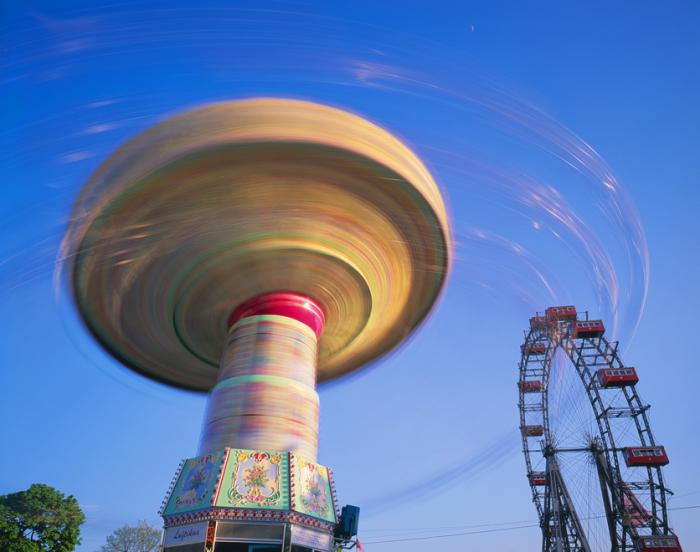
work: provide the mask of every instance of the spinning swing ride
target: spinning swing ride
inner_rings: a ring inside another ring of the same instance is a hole
[[[635,369],[624,364],[620,356],[617,342],[610,342],[604,336],[604,322],[579,315],[573,305],[547,308],[545,314],[532,317],[522,345],[518,384],[521,435],[528,479],[540,522],[543,552],[680,552],[681,547],[669,524],[667,502],[671,492],[664,483],[662,467],[670,462],[665,448],[656,441],[649,422],[649,405],[642,401],[636,389],[639,378]]]
[[[173,386],[210,394],[197,456],[182,462],[163,503],[164,549],[179,552],[327,552],[339,545],[349,545],[357,530],[358,508],[349,506],[338,512],[331,471],[317,462],[320,403],[315,384],[347,375],[399,345],[429,313],[445,282],[449,266],[450,238],[445,206],[434,180],[420,160],[392,135],[361,117],[327,106],[295,100],[262,98],[213,104],[167,119],[124,144],[95,171],[78,198],[64,245],[74,299],[83,322],[99,343],[123,364],[144,376]]]

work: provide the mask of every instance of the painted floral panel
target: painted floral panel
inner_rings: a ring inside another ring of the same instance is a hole
[[[294,509],[301,513],[332,522],[336,521],[333,501],[327,468],[295,456],[293,477],[295,493]]]
[[[168,516],[203,509],[210,506],[211,500],[220,466],[224,456],[224,450],[186,460],[174,489],[170,497],[163,515]]]
[[[288,488],[289,484],[288,471],[288,458],[286,453],[276,452],[233,449],[230,453],[216,505],[222,507],[269,509],[289,509],[289,501]]]

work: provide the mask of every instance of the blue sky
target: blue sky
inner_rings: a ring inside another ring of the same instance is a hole
[[[445,549],[536,550],[540,537],[535,520],[517,437],[517,350],[530,314],[555,302],[571,302],[604,318],[623,347],[625,360],[640,372],[639,392],[651,408],[652,427],[672,459],[664,475],[675,494],[670,521],[688,550],[700,546],[697,509],[680,509],[700,504],[700,486],[697,395],[700,383],[694,352],[700,276],[698,241],[700,111],[699,8],[690,2],[619,4],[423,2],[287,2],[259,3],[124,2],[117,5],[74,2],[5,3],[2,25],[2,172],[0,263],[0,443],[0,493],[13,492],[40,480],[78,497],[87,513],[82,550],[95,550],[115,527],[144,518],[158,525],[156,512],[180,459],[195,454],[205,398],[154,384],[122,368],[92,343],[76,318],[65,290],[54,286],[56,257],[73,199],[92,171],[118,144],[167,115],[209,101],[266,94],[322,101],[362,114],[400,136],[424,159],[446,194],[456,239],[455,260],[447,291],[432,317],[404,347],[356,376],[322,389],[321,461],[334,467],[341,501],[362,506],[360,533],[369,550],[424,550],[427,542]],[[493,530],[433,540],[383,544],[377,541]]]

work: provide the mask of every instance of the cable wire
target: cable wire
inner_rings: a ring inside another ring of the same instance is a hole
[[[538,522],[533,523],[511,527],[489,529],[452,533],[446,533],[428,536],[402,538],[400,539],[394,539],[370,541],[365,541],[364,545],[375,544],[382,544],[399,542],[420,541],[442,538],[446,538],[478,534],[504,532],[540,526]],[[700,508],[700,504],[679,507],[669,508],[667,510],[683,510],[696,509]],[[501,522],[493,525],[506,524],[512,522]],[[490,524],[483,524],[484,527]]]

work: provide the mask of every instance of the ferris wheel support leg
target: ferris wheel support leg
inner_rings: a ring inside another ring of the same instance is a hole
[[[616,518],[612,508],[610,496],[613,488],[605,457],[599,449],[595,447],[594,453],[603,502],[610,537],[611,547],[611,552],[618,552],[619,550],[617,543],[618,541],[616,531]]]
[[[548,503],[545,515],[546,523],[548,530],[548,542],[547,552],[570,552],[564,549],[564,545],[568,540],[565,521],[561,506],[559,488],[560,479],[558,477],[558,471],[553,457],[547,458],[547,471],[549,484],[548,491],[549,492]],[[554,536],[554,547],[551,547],[552,540],[552,536]],[[551,534],[554,528],[554,535]],[[552,519],[555,523],[550,523]]]
[[[556,521],[558,533],[556,552],[570,552],[575,551],[592,552],[579,518],[565,484],[561,477],[555,456],[551,454],[547,459],[547,466],[550,494],[553,507],[552,513]],[[571,538],[574,542],[570,542],[569,533],[566,528],[569,523],[572,527]]]

